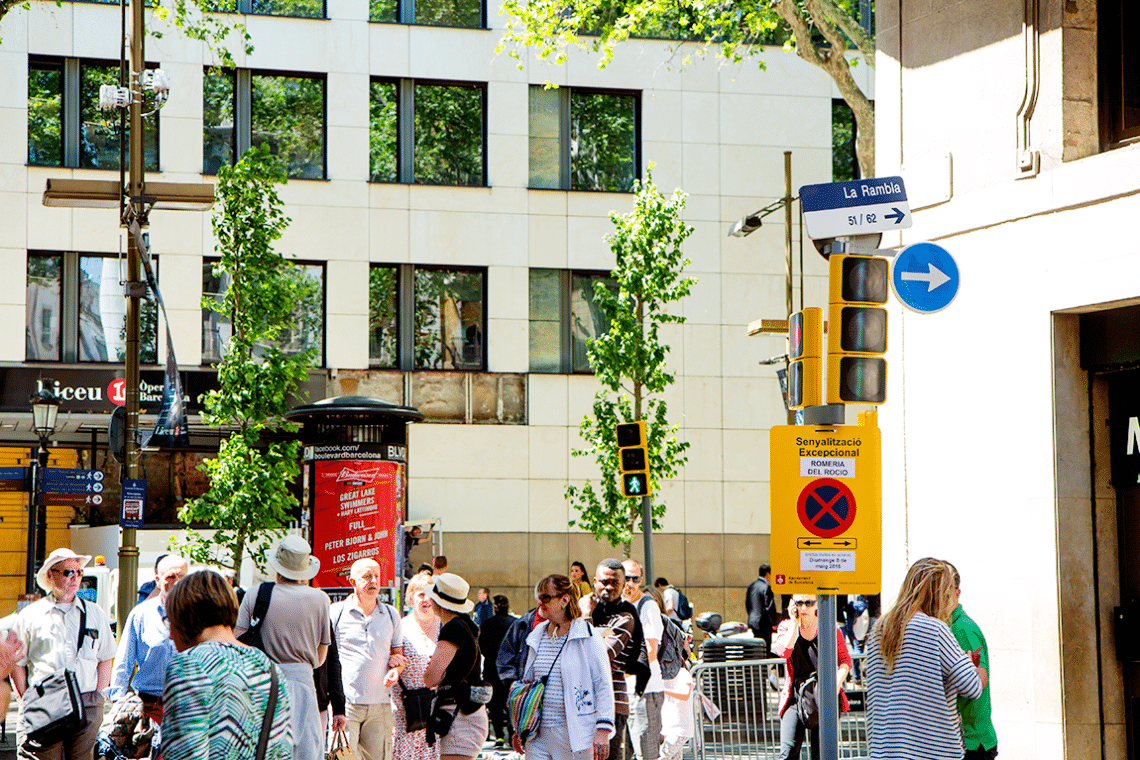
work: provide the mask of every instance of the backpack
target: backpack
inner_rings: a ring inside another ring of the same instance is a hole
[[[687,620],[691,618],[693,614],[693,609],[685,594],[676,588],[678,595],[678,599],[675,612],[681,620]]]
[[[813,673],[810,677],[800,684],[796,690],[796,708],[798,713],[799,721],[808,729],[816,728],[819,723],[819,713],[816,692],[818,684],[817,675]]]
[[[675,622],[662,614],[663,633],[658,650],[658,661],[660,665],[662,679],[673,679],[685,664],[688,657],[687,652],[685,635]],[[640,617],[642,604],[653,601],[647,597],[643,597],[637,604],[637,610]]]

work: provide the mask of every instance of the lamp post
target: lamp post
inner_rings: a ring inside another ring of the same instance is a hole
[[[46,509],[43,490],[44,473],[49,457],[48,443],[54,433],[60,400],[50,388],[54,385],[51,381],[41,381],[41,388],[30,397],[34,431],[40,440],[34,463],[32,503],[29,507],[26,578],[26,594],[36,594],[36,571],[46,556]]]

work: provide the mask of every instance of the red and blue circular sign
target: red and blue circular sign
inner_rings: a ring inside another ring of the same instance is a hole
[[[804,527],[814,535],[825,538],[835,537],[844,533],[852,526],[856,513],[856,502],[854,494],[847,485],[836,479],[824,478],[812,481],[804,488],[799,497],[797,505],[798,516]]]

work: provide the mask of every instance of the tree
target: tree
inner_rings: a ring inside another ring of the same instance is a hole
[[[500,52],[507,44],[536,48],[541,59],[562,63],[566,58],[565,47],[574,45],[600,53],[599,67],[604,67],[612,58],[615,45],[632,36],[662,36],[696,42],[703,46],[720,45],[720,55],[735,62],[758,52],[762,44],[776,41],[783,26],[786,48],[793,48],[798,56],[827,72],[854,114],[857,127],[857,150],[862,176],[874,177],[874,107],[852,77],[851,67],[861,59],[866,65],[874,66],[875,47],[873,38],[861,27],[855,17],[854,0],[744,0],[740,2],[679,2],[675,0],[504,0],[503,11],[511,23],[499,47]],[[850,42],[860,56],[849,61],[846,54]],[[518,58],[517,48],[509,54]]]
[[[188,528],[184,539],[171,542],[192,561],[230,566],[240,574],[246,551],[262,569],[265,545],[280,537],[298,504],[290,489],[299,474],[299,440],[262,440],[262,434],[297,430],[283,418],[292,397],[306,377],[306,369],[314,359],[315,349],[285,350],[278,346],[292,328],[297,313],[311,298],[312,282],[293,264],[272,249],[290,220],[282,214],[275,185],[285,182],[283,166],[265,147],[254,147],[235,166],[219,168],[217,191],[219,203],[212,221],[219,261],[215,266],[214,276],[229,280],[224,295],[203,297],[203,307],[217,312],[232,322],[232,338],[217,369],[220,388],[206,395],[204,419],[213,426],[231,428],[230,437],[221,443],[217,457],[202,466],[212,477],[209,492],[187,503],[178,513],[186,524],[206,524],[217,531],[211,537]]]
[[[689,443],[676,439],[677,426],[668,423],[667,406],[661,395],[675,380],[665,367],[669,348],[658,339],[661,324],[683,324],[685,317],[668,312],[669,305],[689,295],[694,279],[681,276],[689,261],[683,257],[682,242],[694,231],[681,218],[686,196],[678,189],[668,201],[653,184],[650,164],[645,181],[635,181],[633,210],[627,214],[610,213],[616,231],[606,239],[615,255],[614,283],[595,282],[593,302],[609,324],[608,331],[587,343],[587,356],[602,388],[595,395],[592,415],[585,415],[578,432],[589,447],[572,451],[572,456],[593,456],[602,472],[599,484],[568,485],[564,496],[580,511],[580,517],[570,523],[593,533],[596,538],[623,547],[626,556],[641,517],[640,498],[623,498],[618,485],[618,455],[615,433],[616,423],[646,420],[650,478],[657,489],[652,507],[653,527],[658,530],[667,507],[660,500],[659,485],[675,475],[684,462]]]

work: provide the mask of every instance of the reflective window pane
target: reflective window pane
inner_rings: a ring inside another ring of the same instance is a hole
[[[62,118],[63,76],[61,61],[41,62],[34,61],[29,64],[28,81],[28,165],[59,166],[63,165]]]
[[[481,87],[462,85],[417,85],[415,87],[415,114],[414,177],[416,183],[465,186],[480,186],[484,184],[483,171],[483,91]]]
[[[84,168],[120,169],[120,109],[99,110],[99,90],[102,85],[119,85],[119,68],[118,64],[98,65],[84,63],[81,67],[80,82],[80,166]],[[144,163],[146,171],[158,171],[159,139],[157,114],[153,113],[144,119]],[[144,112],[156,111],[152,95],[148,94],[144,100]],[[129,126],[126,135],[129,140]]]
[[[323,0],[251,0],[251,13],[262,15],[271,15],[310,18],[324,18],[326,14]]]
[[[531,269],[529,273],[529,369],[535,373],[557,373],[561,371],[561,320],[560,271],[552,269]]]
[[[369,293],[369,350],[370,366],[384,368],[394,368],[398,366],[398,268],[394,266],[373,266],[370,270]]]
[[[483,309],[483,273],[479,271],[463,271],[436,269],[417,269],[415,273],[414,369],[452,369],[481,370],[484,362]]]
[[[482,0],[415,0],[415,24],[474,28],[479,28],[483,26],[483,5]]]
[[[369,7],[369,20],[373,22],[381,22],[394,23],[399,21],[399,4],[398,0],[370,0]]]
[[[324,127],[325,123],[325,84],[323,79],[303,77],[269,76],[252,76],[251,145],[269,144],[272,153],[284,160],[289,178],[323,179],[325,175]]]
[[[122,362],[125,358],[126,334],[126,299],[123,294],[124,272],[119,258],[80,256],[79,261],[78,347],[78,361],[105,362]],[[149,289],[140,311],[140,362],[150,364],[157,363],[157,309]]]
[[[220,361],[232,336],[232,325],[229,318],[211,309],[203,307],[202,312],[202,364],[211,364]],[[203,299],[210,299],[220,303],[229,283],[228,275],[214,275],[215,261],[203,260],[202,287]]]
[[[26,308],[26,359],[30,361],[41,360],[60,360],[61,306],[61,257],[57,255],[29,255],[27,262]]]
[[[611,277],[604,275],[584,275],[574,274],[572,278],[571,293],[571,371],[576,372],[593,372],[587,354],[588,341],[606,333],[610,328],[610,322],[599,310],[594,298],[595,284],[601,282],[611,291],[618,289],[615,280]]]
[[[556,89],[547,89],[541,86],[531,86],[529,97],[529,187],[536,188],[558,189],[561,185],[561,124],[560,91]]]
[[[631,192],[637,169],[636,130],[637,96],[573,91],[571,95],[571,189],[622,192]]]
[[[203,174],[216,174],[221,166],[233,164],[235,150],[234,121],[234,76],[219,69],[207,69],[203,78]]]
[[[373,81],[371,85],[370,112],[370,180],[376,182],[398,182],[398,83],[389,81]]]

